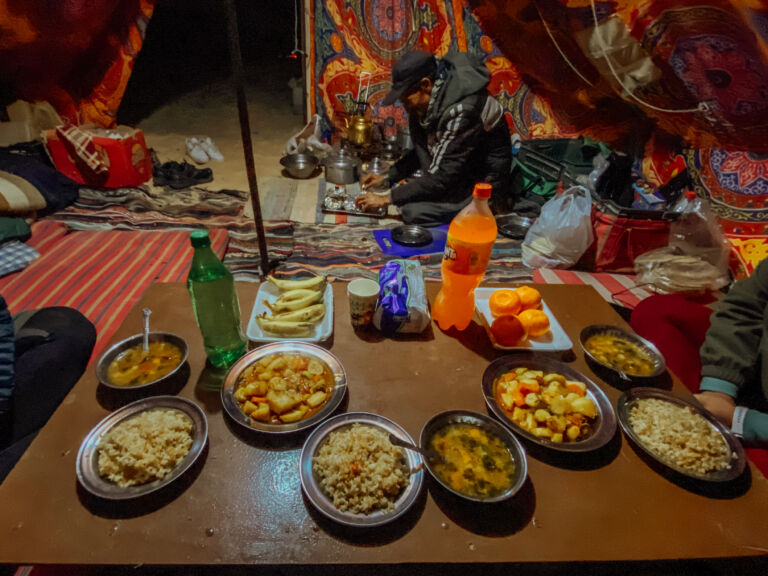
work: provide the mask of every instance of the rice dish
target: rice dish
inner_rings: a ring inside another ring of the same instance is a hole
[[[638,437],[644,445],[664,460],[670,462],[679,467],[701,475],[716,471],[730,469],[733,455],[724,439],[705,418],[688,407],[680,406],[660,399],[648,398],[637,400],[630,410],[629,422]]]
[[[102,477],[123,487],[145,484],[152,481],[162,479],[172,471],[188,453],[192,445],[193,421],[180,410],[170,409],[156,409],[143,412],[120,423],[108,431],[100,441],[98,447],[98,463],[99,473]]]
[[[313,469],[322,488],[339,511],[357,514],[368,514],[380,510],[392,510],[398,497],[409,482],[409,472],[403,450],[392,445],[386,433],[377,428],[356,423],[351,426],[330,433],[326,441],[322,443],[313,459]]]

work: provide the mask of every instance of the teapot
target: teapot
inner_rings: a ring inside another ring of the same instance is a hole
[[[352,143],[358,146],[365,147],[370,146],[372,139],[373,125],[373,121],[365,116],[360,114],[351,116],[349,119],[345,119],[345,123],[347,130],[347,139]]]

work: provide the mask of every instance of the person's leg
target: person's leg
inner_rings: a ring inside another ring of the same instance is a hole
[[[709,327],[709,320],[712,310],[706,306],[686,299],[678,295],[654,295],[640,302],[632,313],[630,324],[637,334],[649,340],[656,345],[664,356],[668,367],[683,383],[692,392],[698,392],[701,373],[701,364],[699,353]]]
[[[471,196],[462,202],[456,203],[424,202],[414,202],[405,204],[400,207],[401,217],[406,224],[416,224],[424,226],[436,226],[449,223],[461,209],[468,205],[471,200]]]
[[[18,440],[38,430],[44,425],[85,370],[96,339],[96,332],[92,323],[75,309],[62,307],[52,307],[39,310],[27,319],[16,335],[17,344],[15,370],[13,405],[13,441]]]

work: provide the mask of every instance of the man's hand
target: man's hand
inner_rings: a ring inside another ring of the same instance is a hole
[[[386,209],[390,202],[389,194],[385,194],[379,195],[370,193],[366,193],[358,196],[355,200],[355,204],[359,210],[367,212],[375,212],[383,210],[381,209]]]
[[[730,428],[732,424],[733,415],[736,406],[735,401],[731,396],[720,392],[710,391],[704,391],[694,395],[694,396],[704,408],[716,416],[722,422]]]
[[[370,188],[378,188],[386,185],[387,178],[389,177],[385,174],[368,173],[362,178],[361,182],[361,186],[363,190]]]

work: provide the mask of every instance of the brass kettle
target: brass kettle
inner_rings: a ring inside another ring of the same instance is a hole
[[[345,120],[347,131],[347,140],[357,146],[366,147],[370,146],[372,140],[373,126],[373,120],[363,115],[354,115]]]

